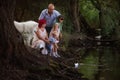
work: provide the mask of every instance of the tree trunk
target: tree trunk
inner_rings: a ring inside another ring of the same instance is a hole
[[[7,60],[12,57],[10,56],[14,54],[12,53],[15,53],[18,48],[18,47],[20,44],[21,42],[22,44],[22,40],[21,36],[17,31],[14,26],[13,21],[13,17],[14,13],[13,15],[14,12],[15,0],[13,1],[7,1],[1,0],[0,3],[0,11],[1,11],[0,15],[3,15],[1,16],[0,17],[0,27],[1,25],[0,30],[0,45],[1,43],[0,47],[2,48],[1,55],[4,55],[4,58]]]
[[[80,32],[80,24],[79,20],[80,22],[79,17],[79,0],[70,0],[69,11],[71,15],[71,20],[72,18],[74,29],[75,27],[76,32]]]
[[[21,35],[16,29],[14,26],[13,22],[14,20],[14,16],[15,2],[17,1],[13,0],[14,1],[6,0],[8,1],[4,0],[1,0],[0,3],[0,12],[1,10],[0,15],[0,76],[1,77],[3,78],[3,76],[2,77],[1,75],[5,75],[4,76],[4,78],[5,79],[0,79],[3,80],[10,80],[9,77],[11,76],[13,78],[17,77],[17,78],[13,80],[22,80],[24,79],[20,79],[23,77],[18,77],[18,75],[23,75],[23,72],[22,74],[15,70],[14,72],[15,67],[13,67],[13,65],[18,65],[20,67],[21,65],[23,69],[24,67],[32,64],[36,64],[38,60],[39,62],[40,60],[33,55],[31,55],[24,44],[23,39]],[[9,75],[7,78],[7,74]],[[12,65],[12,68],[11,66]]]

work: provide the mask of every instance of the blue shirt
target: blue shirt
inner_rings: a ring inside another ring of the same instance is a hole
[[[51,52],[53,47],[53,42],[54,44],[57,40],[53,37],[49,37],[50,44],[47,45],[49,49],[50,53]]]
[[[39,20],[44,18],[44,20],[45,18],[47,22],[46,23],[47,28],[48,27],[52,27],[53,25],[56,21],[56,19],[60,14],[58,11],[54,10],[53,9],[53,13],[51,15],[48,13],[48,9],[44,9],[41,13],[39,17]]]

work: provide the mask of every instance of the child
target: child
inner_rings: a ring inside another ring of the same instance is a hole
[[[61,56],[59,55],[58,55],[57,51],[58,47],[57,43],[59,43],[57,36],[57,32],[55,31],[54,30],[51,34],[50,38],[49,36],[50,45],[49,43],[50,52],[50,56],[59,57]]]
[[[51,42],[55,46],[53,47],[53,52],[51,52],[53,54],[53,56],[55,56],[55,57],[61,57],[58,55],[57,50],[58,49],[58,46],[57,45],[58,42],[59,42],[60,39],[59,38],[60,38],[60,35],[62,30],[62,24],[64,19],[62,15],[58,16],[57,19],[55,23],[53,26],[51,32],[50,32],[49,38],[51,38],[51,40],[50,40]],[[51,37],[55,38],[55,42],[54,39],[52,39]],[[57,43],[56,43],[57,40]],[[56,37],[56,38],[55,37]],[[52,40],[53,40],[53,41]],[[54,44],[53,43],[54,43]]]

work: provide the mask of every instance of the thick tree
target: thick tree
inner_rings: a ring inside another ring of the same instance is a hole
[[[1,55],[4,55],[4,58],[8,59],[9,58],[15,53],[16,53],[16,52],[21,44],[23,44],[21,35],[18,33],[14,26],[13,22],[14,18],[13,20],[14,16],[14,14],[15,0],[13,2],[8,0],[8,1],[1,0],[0,3],[0,12],[1,10],[0,17],[0,27],[1,25],[0,30],[0,42],[1,46],[0,44],[1,50]]]
[[[73,21],[73,25],[76,31],[76,32],[80,32],[80,25],[81,27],[80,23],[79,10],[80,10],[79,7],[79,0],[69,0],[69,8],[68,9],[70,13],[71,19]]]
[[[13,1],[7,0],[1,0],[0,3],[0,12],[1,10],[0,15],[0,74],[1,80],[23,80],[26,78],[22,79],[24,75],[25,74],[27,69],[23,70],[26,66],[29,66],[38,63],[40,60],[35,56],[32,54],[31,56],[30,52],[29,52],[24,44],[23,39],[21,35],[16,29],[14,26],[13,22],[14,20],[14,13],[15,5],[16,1],[14,0]],[[19,67],[21,67],[21,69],[16,69]]]
[[[85,17],[81,14],[80,8],[81,6],[80,6],[80,0],[68,0],[67,2],[68,2],[68,3],[66,3],[66,7],[67,7],[69,14],[70,18],[73,24],[73,27],[74,27],[74,32],[83,32],[86,33],[86,35],[89,35],[89,36],[92,35],[93,36],[93,34],[95,34],[95,30],[91,28],[87,21],[86,21]],[[69,3],[69,4],[68,4]]]

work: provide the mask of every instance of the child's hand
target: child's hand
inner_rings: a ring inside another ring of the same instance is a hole
[[[48,40],[44,41],[48,44],[50,44],[50,41]]]

